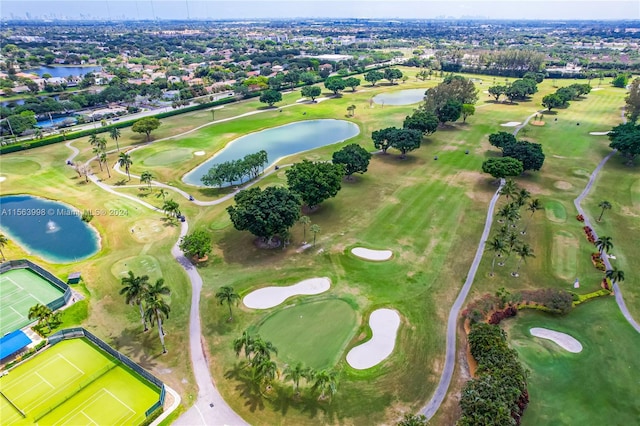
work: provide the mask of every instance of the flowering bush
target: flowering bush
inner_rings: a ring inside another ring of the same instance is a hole
[[[581,222],[584,222],[584,216],[581,214],[580,214],[576,216],[576,219]]]
[[[592,229],[588,226],[584,226],[583,229],[587,238],[590,243],[595,243],[596,240],[595,235]]]
[[[606,269],[602,259],[600,253],[592,253],[591,258],[592,262],[596,268],[597,269],[603,271]]]

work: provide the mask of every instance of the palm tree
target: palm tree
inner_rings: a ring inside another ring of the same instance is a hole
[[[486,249],[494,252],[494,256],[492,262],[492,266],[490,276],[494,276],[494,270],[496,258],[501,256],[502,254],[506,253],[506,246],[505,242],[501,237],[495,236],[492,240],[487,243]]]
[[[602,236],[601,235],[595,243],[595,244],[599,251],[601,255],[602,256],[605,251],[608,252],[613,248],[612,238],[607,236]]]
[[[508,203],[510,197],[514,198],[513,197],[517,194],[518,190],[518,186],[517,185],[512,179],[508,179],[503,186],[500,191],[500,195],[504,195]]]
[[[236,293],[234,291],[233,287],[229,286],[222,286],[215,296],[218,300],[220,305],[227,303],[229,310],[230,315],[228,321],[232,321],[233,317],[232,316],[232,311],[231,306],[235,301],[236,305],[241,297]]]
[[[542,208],[542,205],[539,199],[535,199],[531,200],[528,204],[527,209],[527,211],[531,211],[531,214],[527,223],[521,234],[525,235],[529,224],[532,218],[536,211]]]
[[[145,183],[147,184],[149,189],[151,189],[151,182],[153,178],[153,177],[152,173],[148,171],[143,171],[140,177],[140,181],[141,183]]]
[[[605,210],[611,209],[612,207],[611,203],[605,200],[602,200],[598,205],[602,210],[600,215],[597,220],[599,222],[600,222]]]
[[[39,326],[44,321],[47,325],[49,332],[51,331],[51,327],[49,321],[52,315],[52,310],[48,306],[38,303],[30,308],[28,314],[28,319],[32,320],[37,318]]]
[[[162,188],[161,188],[156,195],[156,198],[162,198],[163,202],[164,202],[166,197],[168,194],[169,193]]]
[[[306,244],[306,227],[311,221],[309,216],[306,216],[304,215],[299,218],[299,222],[303,224],[303,244]]]
[[[8,244],[9,240],[4,234],[0,234],[0,255],[2,255],[2,257],[3,263],[6,259],[2,249]]]
[[[164,279],[159,277],[153,285],[149,286],[145,299],[146,308],[145,313],[146,318],[153,327],[153,322],[157,323],[159,336],[163,349],[163,353],[167,353],[164,341],[164,330],[162,324],[163,319],[169,319],[170,306],[168,305],[163,297],[165,295],[170,295],[170,288],[164,284]]]
[[[278,372],[277,365],[274,361],[267,359],[260,359],[255,363],[253,364],[252,373],[252,381],[257,384],[268,383],[272,382],[279,374]]]
[[[336,371],[332,370],[322,370],[315,375],[315,382],[313,386],[313,390],[320,390],[321,393],[319,399],[325,399],[325,395],[327,391],[332,395],[337,392],[337,387],[338,383],[337,378],[338,375]]]
[[[256,335],[253,340],[250,350],[253,355],[251,358],[251,364],[255,365],[264,360],[271,360],[271,354],[273,353],[277,355],[278,351],[277,349],[271,342],[263,340],[259,335]]]
[[[109,134],[110,138],[116,142],[116,144],[118,152],[120,151],[119,147],[118,140],[120,136],[120,131],[119,129],[114,127],[115,128],[111,128]]]
[[[520,258],[516,271],[511,274],[516,277],[519,275],[519,270],[523,261],[528,257],[535,257],[533,250],[528,244],[525,243],[520,246],[516,247],[515,252],[516,250],[516,252]]]
[[[97,143],[98,142],[98,138],[97,133],[96,134],[94,130],[94,132],[90,134],[89,139],[89,141],[90,145],[95,146]]]
[[[621,282],[625,280],[625,275],[623,271],[616,268],[612,269],[607,270],[605,274],[606,278],[610,279],[613,284]]]
[[[315,224],[312,224],[310,227],[310,231],[312,232],[314,237],[313,240],[313,246],[315,246],[317,233],[319,233],[321,229],[319,225]]]
[[[100,170],[101,171],[103,170],[102,165],[102,161],[100,160],[100,156],[103,152],[102,150],[97,147],[94,147],[92,151],[96,155],[96,159],[97,159],[99,164]]]
[[[507,259],[509,258],[513,250],[517,247],[520,242],[520,240],[517,235],[516,233],[511,232],[507,235],[506,242],[507,247],[508,245]],[[505,262],[506,264],[506,259]]]
[[[131,179],[129,170],[131,165],[134,163],[131,159],[130,155],[125,152],[123,152],[119,154],[118,163],[120,167],[124,167],[130,181],[130,179]]]
[[[233,343],[234,351],[238,357],[243,350],[246,358],[250,358],[252,351],[254,341],[254,337],[245,329],[240,337],[235,339]]]
[[[143,301],[146,297],[149,288],[148,283],[149,278],[147,275],[139,276],[135,276],[133,272],[129,269],[127,277],[123,277],[121,281],[123,286],[118,294],[126,296],[125,297],[127,304],[138,305],[144,330],[144,332],[148,331],[147,323],[143,309]]]
[[[530,199],[531,195],[529,191],[525,188],[521,188],[517,193],[516,196],[516,200],[515,202],[518,207],[521,207],[525,205],[527,200]]]
[[[99,152],[99,156],[98,158],[100,163],[104,163],[105,165],[105,167],[108,173],[109,178],[111,178],[109,167],[107,160],[108,160],[106,151],[105,153],[103,150],[100,154]]]
[[[299,383],[300,379],[304,377],[307,370],[301,362],[299,362],[294,366],[288,365],[283,372],[285,381],[292,381],[295,386],[295,390],[296,394],[299,394]]]
[[[172,216],[177,217],[181,215],[181,212],[179,208],[179,204],[175,201],[173,199],[169,199],[164,201],[162,209],[166,212],[167,216]]]

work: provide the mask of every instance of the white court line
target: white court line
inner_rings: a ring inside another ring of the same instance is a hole
[[[19,315],[21,319],[26,317],[19,312],[14,308],[12,307],[14,306],[9,306],[9,308],[15,312],[15,313]]]
[[[5,277],[6,279],[19,288],[24,291],[24,288],[14,281],[9,277]]]
[[[41,375],[37,372],[34,373],[39,377],[39,378],[53,389],[55,389],[56,388]]]
[[[63,359],[72,366],[83,375],[85,375],[85,372],[78,367],[73,363],[66,358],[63,354],[58,354],[59,357]]]
[[[90,424],[99,425],[98,423],[93,420],[91,416],[87,415],[84,411],[79,412],[85,417],[92,423]]]
[[[100,392],[97,392],[89,398],[84,401],[80,406],[74,408],[63,416],[63,417],[58,420],[58,422],[51,424],[54,426],[60,424],[67,424],[66,419],[70,417],[72,418],[78,413],[83,412],[84,409],[93,404],[97,400],[101,397]]]
[[[110,395],[116,400],[126,407],[129,410],[134,413],[135,413],[135,410],[134,410],[121,400],[117,397],[111,392],[108,389],[104,388],[103,389],[104,391]]]

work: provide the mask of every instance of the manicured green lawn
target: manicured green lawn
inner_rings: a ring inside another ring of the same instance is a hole
[[[567,316],[558,317],[536,312],[521,312],[517,318],[504,322],[508,332],[510,345],[516,349],[522,362],[530,371],[528,385],[531,401],[523,418],[522,426],[535,425],[574,425],[635,424],[640,417],[640,403],[637,397],[640,374],[637,355],[640,351],[640,335],[627,324],[612,297],[589,302],[580,306]],[[577,354],[567,352],[552,342],[531,336],[528,330],[533,327],[543,327],[566,333],[580,341],[584,350]]]
[[[265,340],[270,341],[278,348],[278,358],[288,364],[294,364],[300,362],[315,369],[329,368],[336,364],[337,360],[344,356],[343,352],[348,342],[352,338],[356,328],[356,313],[348,303],[339,299],[329,299],[320,301],[307,301],[291,307],[285,307],[277,311],[265,319],[263,323],[258,326],[257,331]]]

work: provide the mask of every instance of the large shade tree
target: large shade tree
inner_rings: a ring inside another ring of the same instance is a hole
[[[179,248],[189,257],[196,257],[200,260],[212,252],[212,244],[210,235],[205,230],[197,230],[189,234],[185,235],[180,241]]]
[[[358,144],[350,144],[333,153],[332,160],[334,164],[343,164],[347,179],[351,180],[354,173],[366,173],[372,155]]]
[[[609,146],[614,149],[617,149],[627,160],[627,165],[632,165],[635,159],[640,153],[640,125],[636,125],[632,122],[626,123],[613,127],[608,136],[611,142]]]
[[[148,141],[150,141],[150,136],[152,131],[157,129],[161,124],[160,120],[154,117],[145,117],[135,122],[131,128],[132,131],[138,133],[142,133],[146,135]]]
[[[482,171],[489,174],[495,178],[498,179],[509,177],[519,176],[523,173],[524,169],[521,161],[510,157],[500,157],[496,158],[490,158],[484,161],[482,165]]]
[[[434,113],[420,109],[416,109],[412,115],[406,117],[403,123],[403,128],[407,129],[411,129],[418,130],[424,135],[429,135],[433,133],[437,130],[439,122],[438,119]]]
[[[230,218],[236,229],[241,231],[246,230],[266,241],[270,246],[274,236],[285,234],[292,225],[296,223],[300,215],[300,197],[288,189],[281,187],[268,187],[263,190],[257,187],[241,191],[234,197],[236,205],[227,207]]]
[[[312,162],[304,160],[300,163],[296,163],[285,172],[289,189],[299,195],[305,205],[312,209],[319,205],[324,201],[329,198],[335,197],[341,188],[341,181],[345,174],[344,166],[341,164],[336,164],[324,162]]]

